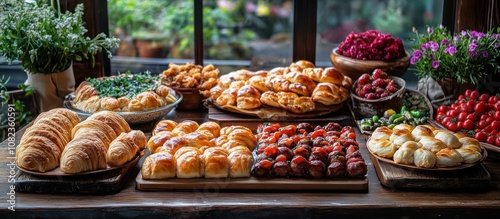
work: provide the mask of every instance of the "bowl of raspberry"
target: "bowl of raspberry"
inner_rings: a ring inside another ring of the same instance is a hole
[[[403,43],[401,39],[392,37],[390,33],[382,33],[376,30],[370,30],[360,33],[355,33],[351,32],[339,46],[333,49],[330,58],[332,63],[339,71],[355,80],[363,74],[371,72],[376,69],[380,69],[387,73],[390,76],[402,76],[406,71],[410,63],[410,57],[409,53],[405,51]]]
[[[352,110],[357,118],[367,118],[376,115],[383,115],[386,110],[391,109],[399,110],[403,104],[403,99],[406,83],[404,79],[396,76],[390,76],[385,72],[380,69],[375,69],[371,75],[367,73],[363,74],[354,82],[350,93]]]

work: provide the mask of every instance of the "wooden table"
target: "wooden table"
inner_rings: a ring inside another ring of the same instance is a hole
[[[14,161],[13,155],[9,155],[8,139],[0,144],[0,218],[24,218],[28,217],[51,218],[152,218],[156,216],[164,218],[294,218],[469,218],[493,217],[500,211],[500,161],[488,158],[483,164],[491,175],[492,183],[490,188],[486,191],[444,190],[419,190],[387,188],[382,186],[377,176],[366,147],[362,146],[360,150],[368,165],[369,192],[278,192],[256,191],[183,191],[145,192],[136,189],[134,180],[140,170],[138,165],[127,182],[123,190],[115,194],[97,195],[65,194],[43,194],[21,193],[9,194],[13,183],[9,181],[10,162]],[[166,116],[175,120],[192,119],[200,122],[207,118],[206,112],[173,112]],[[8,209],[13,199],[15,203],[14,212]],[[364,137],[360,135],[358,141],[364,143]],[[20,138],[20,133],[15,137]]]

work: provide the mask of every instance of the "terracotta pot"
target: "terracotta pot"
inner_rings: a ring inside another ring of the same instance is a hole
[[[135,43],[139,57],[148,58],[166,58],[168,52],[166,47],[164,44],[157,41],[151,40],[139,39],[135,39]]]
[[[435,111],[440,105],[450,105],[456,100],[457,100],[459,95],[465,93],[466,89],[471,89],[476,90],[477,86],[470,83],[460,83],[455,79],[448,78],[436,80],[430,77],[426,77],[419,79],[416,89],[426,96],[430,101]]]
[[[35,91],[35,99],[40,112],[44,112],[49,110],[55,108],[63,107],[63,103],[65,96],[75,91],[75,80],[73,71],[73,67],[71,64],[70,67],[63,72],[48,74],[39,73],[33,74],[28,73],[28,78],[25,84],[30,85]]]

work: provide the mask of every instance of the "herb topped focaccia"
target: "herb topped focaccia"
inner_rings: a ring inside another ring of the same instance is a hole
[[[148,72],[135,74],[123,74],[116,76],[97,78],[88,78],[78,86],[75,92],[75,97],[73,101],[73,107],[80,110],[91,113],[104,110],[120,112],[135,111],[142,111],[157,108],[172,103],[176,101],[175,91],[168,87],[159,83],[158,76],[153,76]]]

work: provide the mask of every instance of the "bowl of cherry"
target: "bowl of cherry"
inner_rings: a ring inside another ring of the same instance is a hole
[[[390,76],[394,76],[401,77],[406,71],[410,64],[410,57],[409,53],[405,51],[403,43],[401,39],[393,37],[389,33],[385,33],[375,30],[370,30],[360,33],[350,33],[340,45],[333,49],[330,58],[333,66],[345,75],[351,77],[351,79],[356,80],[364,73],[371,72],[376,69],[380,69],[387,73]]]
[[[352,109],[357,119],[358,118],[367,118],[376,115],[383,115],[386,110],[390,109],[399,110],[403,104],[403,99],[406,83],[404,79],[396,76],[389,76],[387,73],[380,69],[375,69],[371,75],[367,73],[362,74],[353,84],[350,95]]]

